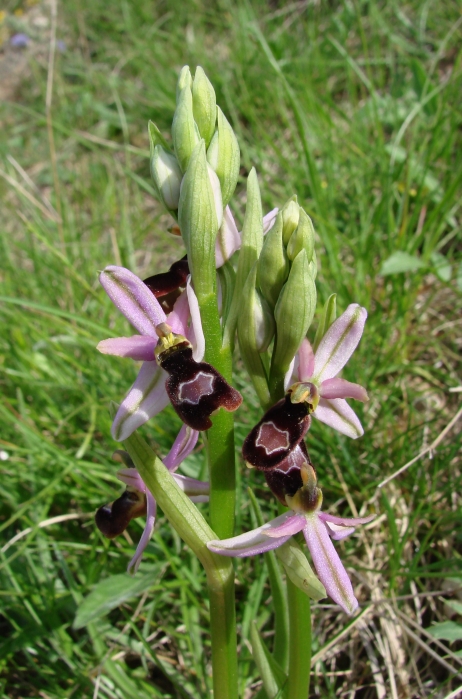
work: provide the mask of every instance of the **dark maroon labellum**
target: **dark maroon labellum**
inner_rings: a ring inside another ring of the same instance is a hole
[[[286,495],[293,497],[297,491],[304,487],[303,481],[301,475],[301,467],[305,464],[312,466],[312,464],[303,439],[295,448],[288,457],[272,469],[265,470],[265,478],[268,485],[273,493],[279,500],[283,504],[287,506]]]
[[[193,359],[191,345],[186,341],[161,353],[158,357],[158,361],[163,369],[169,374],[166,383],[166,389],[174,409],[186,425],[198,431],[204,431],[213,426],[209,416],[220,407],[228,411],[235,411],[242,404],[242,397],[238,391],[229,385],[222,375],[212,366],[205,362],[197,362]]]
[[[309,415],[310,407],[306,402],[292,404],[289,393],[286,396],[268,410],[260,421],[252,430],[245,439],[242,450],[243,457],[248,464],[263,470],[272,469],[286,459],[300,442],[310,427],[311,419]]]
[[[145,494],[133,488],[128,487],[121,496],[112,503],[99,508],[95,515],[95,521],[98,528],[106,538],[112,539],[123,533],[132,519],[142,516],[146,514],[146,498]]]
[[[166,313],[170,313],[173,309],[174,303],[186,285],[187,278],[190,272],[186,255],[184,258],[172,264],[168,272],[156,274],[145,279],[144,282],[159,301],[163,309]]]

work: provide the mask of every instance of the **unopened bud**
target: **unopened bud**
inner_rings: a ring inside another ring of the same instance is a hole
[[[293,262],[288,279],[282,290],[275,308],[275,316],[277,331],[277,337],[275,349],[273,353],[271,372],[275,381],[279,384],[281,375],[286,373],[292,360],[306,335],[313,318],[316,302],[316,290],[314,282],[309,272],[309,265],[305,250],[301,250]]]
[[[179,223],[187,250],[188,261],[194,282],[196,295],[200,300],[214,293],[216,273],[215,262],[215,243],[219,225],[217,214],[217,206],[216,193],[211,182],[211,177],[205,155],[205,146],[202,138],[192,154],[188,168],[183,178],[181,187],[178,214]],[[217,185],[215,180],[215,189]]]
[[[313,225],[310,218],[303,209],[301,206],[299,209],[299,219],[298,226],[292,234],[287,245],[287,254],[290,260],[293,261],[300,251],[304,249],[306,252],[309,263],[313,257],[315,238]]]
[[[296,195],[294,195],[284,206],[282,210],[283,222],[283,241],[285,245],[287,245],[293,232],[294,232],[298,225],[299,221],[299,210],[300,208],[298,204]]]
[[[172,126],[172,135],[175,152],[183,174],[187,167],[192,153],[200,139],[199,131],[194,120],[191,88],[186,84],[179,92],[177,101],[177,105],[174,116]]]
[[[280,211],[273,226],[265,237],[262,250],[258,262],[258,273],[257,271],[258,284],[264,297],[273,309],[276,304],[281,290],[289,274],[289,263],[283,243],[282,234],[283,225],[282,220],[282,214]]]
[[[161,198],[168,210],[176,210],[178,207],[182,174],[176,158],[173,154],[168,153],[161,145],[156,145],[151,160],[151,173]]]
[[[227,205],[233,195],[237,182],[240,165],[240,152],[238,142],[233,130],[220,108],[217,106],[217,130],[214,134],[207,152],[207,160],[218,176],[222,190],[223,206]]]
[[[313,600],[317,601],[326,597],[327,595],[324,587],[312,570],[303,551],[293,537],[287,542],[278,548],[275,552],[277,557],[281,562],[288,576],[293,583]]]
[[[185,87],[192,89],[192,82],[193,84],[191,73],[188,65],[184,65],[179,74],[176,89],[176,99],[178,103],[180,93],[183,89]]]
[[[215,92],[203,69],[199,65],[196,69],[194,80],[192,86],[193,108],[194,119],[198,127],[201,136],[205,141],[206,149],[209,145],[215,130],[216,116],[216,99]]]

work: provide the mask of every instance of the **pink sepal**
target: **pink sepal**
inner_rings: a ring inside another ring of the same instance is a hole
[[[283,522],[283,523],[278,526],[273,526],[265,531],[264,534],[269,537],[275,538],[287,536],[291,536],[301,531],[304,527],[306,523],[305,517],[302,515],[294,514]]]
[[[157,338],[155,327],[166,320],[165,314],[159,303],[149,289],[137,276],[127,269],[116,266],[108,266],[100,275],[99,279],[106,292],[114,304],[137,330],[141,334]]]
[[[275,222],[278,212],[278,208],[274,208],[263,217],[263,234],[266,235],[273,226]]]
[[[182,462],[193,450],[198,440],[199,432],[183,424],[167,456],[162,460],[167,469],[172,472],[175,471]]]
[[[283,524],[289,519],[293,518],[293,512],[287,512],[256,529],[235,537],[223,540],[214,540],[207,543],[207,547],[211,550],[222,555],[234,557],[243,557],[263,553],[278,547],[290,539],[291,534],[275,538],[268,536],[268,530],[276,528]]]
[[[147,513],[146,516],[146,524],[134,555],[127,568],[127,572],[129,572],[133,569],[134,574],[138,569],[145,549],[150,541],[155,524],[157,505],[155,500],[149,490],[146,490]]]
[[[346,310],[330,327],[322,339],[316,352],[313,376],[315,382],[320,383],[337,375],[347,362],[356,348],[361,338],[368,312],[357,304],[350,304]]]
[[[133,488],[137,489],[139,492],[144,493],[146,492],[146,486],[144,482],[138,472],[136,468],[130,468],[126,467],[119,470],[116,474],[117,478],[126,485]]]
[[[191,318],[191,325],[189,329],[193,333],[189,338],[194,347],[193,352],[193,357],[198,363],[203,359],[205,351],[205,339],[203,331],[201,317],[197,298],[191,283],[191,275],[188,275],[186,290],[187,293]]]
[[[323,521],[319,518],[318,513],[314,513],[310,516],[306,516],[307,521],[303,532],[318,575],[326,590],[327,594],[349,614],[353,613],[358,606],[358,602],[354,594],[351,582],[345,569],[331,541],[326,527]]]
[[[143,363],[136,379],[133,385],[119,407],[111,428],[111,434],[116,441],[122,441],[128,437],[139,427],[152,417],[168,406],[169,400],[165,387],[166,373],[153,361]]]
[[[335,399],[329,400],[321,398],[317,407],[313,414],[317,419],[349,437],[355,439],[363,435],[364,431],[358,418],[352,408],[348,405],[344,399]]]
[[[215,250],[215,258],[216,268],[220,267],[240,248],[241,242],[241,236],[238,230],[233,216],[229,206],[226,206],[223,213],[223,219],[217,236]]]

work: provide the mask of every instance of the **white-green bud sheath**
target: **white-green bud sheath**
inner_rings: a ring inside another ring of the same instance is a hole
[[[336,294],[331,294],[327,300],[324,306],[314,340],[313,345],[313,351],[316,352],[320,342],[330,327],[336,319],[337,315],[336,306]]]
[[[260,357],[260,353],[265,352],[274,336],[275,326],[273,317],[268,305],[261,297],[255,287],[257,272],[257,264],[255,263],[248,276],[243,288],[238,312],[237,327],[239,345],[243,361],[260,400],[265,405],[270,401],[265,370]]]
[[[200,303],[205,298],[214,293],[216,280],[215,257],[215,242],[219,226],[217,212],[222,211],[222,206],[217,200],[219,189],[217,180],[212,187],[211,178],[216,177],[213,172],[210,176],[205,151],[205,142],[201,139],[191,155],[190,161],[181,185],[178,213],[180,227],[187,251],[188,261],[193,279],[195,291]]]
[[[186,171],[192,152],[200,140],[200,136],[198,128],[194,120],[191,88],[186,84],[180,91],[178,96],[177,105],[174,115],[172,126],[172,136],[175,153],[181,168],[182,172]]]
[[[314,228],[311,219],[301,207],[299,209],[299,219],[298,226],[292,234],[287,245],[287,254],[290,260],[293,261],[300,251],[304,249],[306,251],[308,261],[311,262],[314,250],[315,237]]]
[[[172,154],[167,152],[161,145],[157,145],[154,149],[150,162],[151,168],[151,174],[158,190],[160,196],[167,209],[175,211],[178,207],[180,192],[181,181],[183,176],[176,157]]]
[[[289,273],[289,261],[283,244],[282,233],[283,227],[282,214],[280,211],[273,226],[265,237],[262,250],[258,261],[257,282],[266,300],[273,309],[276,304],[283,285],[286,281]]]
[[[192,89],[192,82],[193,84],[191,73],[188,65],[184,65],[179,74],[176,89],[176,100],[178,103],[179,96],[184,87],[188,87],[188,88]]]
[[[291,362],[305,337],[313,319],[316,303],[316,289],[314,281],[309,271],[309,264],[305,250],[301,250],[293,262],[288,279],[281,292],[275,308],[276,332],[276,340],[272,358],[270,383],[272,391],[282,392],[283,378],[288,369]]]
[[[169,152],[170,148],[168,143],[161,133],[159,129],[154,122],[150,121],[148,123],[148,133],[150,144],[150,156],[152,157],[154,149],[156,145],[160,145]]]
[[[224,208],[228,204],[235,190],[239,173],[240,165],[240,151],[237,139],[232,128],[220,108],[217,106],[217,129],[214,134],[207,152],[207,159],[219,178],[221,186],[223,202]]]
[[[252,168],[247,179],[247,201],[243,227],[241,236],[242,240],[238,263],[235,286],[231,305],[223,336],[223,345],[229,347],[233,346],[236,327],[243,291],[244,285],[251,270],[257,261],[263,245],[263,222],[261,198],[256,170]]]
[[[299,212],[300,208],[297,202],[297,198],[295,194],[284,206],[282,209],[283,225],[283,240],[285,245],[287,245],[293,232],[294,232],[298,225],[299,221]]]
[[[202,67],[198,66],[196,69],[194,80],[192,84],[193,110],[194,119],[198,127],[201,136],[205,141],[207,149],[215,131],[216,117],[216,97],[214,89],[211,83],[208,79]]]

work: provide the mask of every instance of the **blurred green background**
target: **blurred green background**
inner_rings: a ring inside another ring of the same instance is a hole
[[[376,511],[379,518],[359,535],[338,545],[366,615],[352,623],[329,602],[314,605],[314,651],[312,697],[447,697],[460,684],[462,624],[461,579],[460,421],[449,427],[439,444],[380,490],[377,484],[430,446],[456,415],[460,406],[462,321],[461,162],[461,6],[459,2],[350,0],[322,2],[232,1],[67,0],[61,3],[8,1],[0,13],[0,188],[2,199],[0,271],[0,376],[1,388],[0,471],[2,484],[0,582],[0,688],[5,698],[115,697],[210,697],[210,653],[202,570],[161,516],[137,577],[124,574],[144,523],[132,522],[126,536],[109,543],[93,525],[93,512],[121,492],[111,454],[117,446],[110,436],[109,400],[119,401],[138,372],[133,362],[98,355],[97,341],[129,330],[99,286],[96,274],[108,264],[124,264],[142,277],[163,270],[184,254],[178,239],[167,234],[171,222],[154,198],[149,175],[147,121],[152,118],[168,138],[175,102],[176,75],[183,64],[202,66],[215,87],[218,102],[236,131],[241,147],[241,180],[231,205],[239,222],[244,215],[246,174],[255,165],[266,210],[281,205],[295,192],[318,230],[319,304],[336,291],[340,313],[353,301],[370,311],[362,344],[343,375],[367,387],[372,400],[359,411],[367,434],[353,443],[316,422],[309,433],[309,448],[331,511],[348,515]],[[254,618],[271,644],[272,612],[265,562],[260,558],[239,562],[236,568],[240,654],[240,692],[249,699],[261,688],[250,650],[249,625]],[[240,489],[237,531],[253,526],[246,486],[253,488],[269,518],[277,509],[261,478],[239,463]],[[166,453],[180,425],[171,408],[141,430],[161,455]],[[238,372],[234,384],[244,393],[247,408],[237,413],[237,448],[258,417],[257,404],[244,373]],[[201,452],[186,461],[184,473],[205,476]],[[25,47],[15,46],[17,34],[26,34]]]

